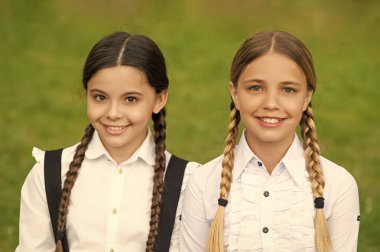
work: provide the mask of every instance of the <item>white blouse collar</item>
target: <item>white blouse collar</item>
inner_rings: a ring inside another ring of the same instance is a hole
[[[306,167],[304,153],[304,149],[302,144],[297,135],[295,133],[295,137],[293,142],[288,150],[280,162],[284,165],[287,170],[296,183],[302,188],[305,182],[305,175]]]
[[[126,164],[135,162],[139,157],[143,160],[149,165],[154,165],[155,161],[155,144],[150,130],[148,127],[148,133],[145,139],[138,149],[136,150],[130,158],[121,164]],[[96,159],[100,157],[100,156],[104,156],[109,159],[113,160],[111,156],[105,148],[101,141],[97,131],[95,130],[91,141],[85,154],[86,158],[91,159]]]
[[[284,156],[281,160],[279,164],[283,164],[296,183],[300,186],[303,186],[306,166],[305,167],[304,150],[302,144],[298,138],[296,133],[294,139],[288,150]],[[249,162],[257,163],[262,161],[254,154],[248,145],[245,136],[245,129],[241,136],[239,144],[236,149],[233,173],[233,180],[238,179],[241,175],[243,171],[247,166]]]
[[[234,180],[240,177],[243,171],[247,166],[249,162],[254,161],[259,161],[258,157],[254,154],[248,145],[248,144],[245,137],[245,131],[247,130],[244,130],[241,135],[241,137],[238,145],[235,152],[234,164],[233,173],[233,180]]]

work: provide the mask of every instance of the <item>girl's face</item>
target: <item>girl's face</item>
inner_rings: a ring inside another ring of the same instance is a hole
[[[246,136],[248,143],[251,148],[260,144],[281,144],[290,145],[294,138],[295,131],[301,119],[302,114],[309,104],[313,92],[308,89],[305,75],[295,62],[286,56],[276,53],[270,52],[250,62],[241,74],[236,87],[230,82],[230,92],[236,107],[240,111],[241,119],[246,128]]]
[[[156,94],[155,90],[150,86],[144,73],[136,68],[128,66],[117,66],[99,70],[88,82],[87,97],[87,114],[90,122],[97,131],[103,144],[112,157],[116,159],[115,156],[124,160],[128,159],[143,142],[147,134],[148,124],[151,117],[152,113],[157,113],[165,106],[167,99],[167,91]]]

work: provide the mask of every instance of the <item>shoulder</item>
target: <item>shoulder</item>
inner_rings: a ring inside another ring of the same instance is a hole
[[[321,166],[325,179],[326,184],[329,186],[334,186],[338,187],[344,185],[349,185],[356,184],[356,182],[353,176],[343,167],[327,159],[328,158],[321,157]]]
[[[37,173],[41,175],[43,174],[43,171],[45,156],[46,151],[40,149],[36,147],[35,146],[32,150],[32,155],[35,159],[36,163],[33,168],[31,172]],[[63,149],[61,159],[61,164],[63,168],[64,171],[66,167],[68,167],[74,156],[76,148],[79,143],[78,143],[74,145]]]
[[[348,204],[353,204],[355,201],[358,205],[358,187],[356,182],[354,178],[346,169],[339,165],[325,158],[321,157],[321,165],[325,181],[324,195],[327,200],[331,202],[336,202],[334,203],[346,201],[351,202]]]
[[[23,186],[23,190],[30,191],[32,187],[33,188],[39,188],[39,190],[44,191],[45,189],[44,180],[45,182],[44,175],[44,167],[45,153],[47,152],[38,148],[34,147],[32,150],[32,155],[34,158],[36,162],[32,168],[29,172],[24,182]],[[72,146],[64,149],[62,153],[62,168],[65,163],[70,163],[73,156],[75,152],[75,149],[76,145]],[[60,172],[64,175],[65,169],[61,169],[64,171]]]
[[[223,155],[217,157],[203,165],[200,165],[194,172],[190,179],[190,183],[201,189],[203,189],[208,185],[210,185],[219,184],[220,182],[222,167]]]
[[[193,161],[188,161],[187,166],[186,164],[185,175],[189,176],[193,174],[196,169],[201,166],[201,164],[197,162]]]
[[[43,165],[44,164],[45,150],[42,150],[36,147],[33,147],[32,151],[32,155],[35,159],[35,160]],[[76,148],[79,143],[76,144],[71,146],[63,149],[62,154],[62,160],[70,159],[74,156]]]
[[[190,176],[201,164],[197,162],[193,161],[190,161],[183,158],[179,156],[175,155],[177,157],[186,161],[187,161],[187,163],[185,169],[185,176]],[[169,162],[173,155],[173,154],[169,153],[171,152],[165,151],[166,159],[166,164],[168,167]]]

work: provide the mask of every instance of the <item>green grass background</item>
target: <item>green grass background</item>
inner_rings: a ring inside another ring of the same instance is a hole
[[[134,0],[70,1],[60,0],[54,1],[0,0],[0,161],[0,251],[14,251],[18,241],[18,224],[20,189],[27,174],[34,163],[31,152],[33,146],[49,149],[72,145],[80,139],[86,123],[84,96],[81,87],[81,70],[88,51],[99,38],[113,31],[121,30],[148,35],[159,44],[166,58],[170,80],[170,98],[168,106],[168,149],[172,152],[192,160],[205,162],[222,152],[228,119],[228,74],[233,55],[243,40],[255,32],[266,29],[278,29],[290,32],[300,37],[312,51],[318,76],[318,87],[313,101],[317,118],[317,126],[323,155],[348,169],[355,177],[359,186],[362,218],[359,239],[359,251],[379,251],[380,245],[379,237],[380,163],[380,121],[379,116],[380,78],[380,4],[376,1],[363,0],[307,1],[240,0],[174,1]]]

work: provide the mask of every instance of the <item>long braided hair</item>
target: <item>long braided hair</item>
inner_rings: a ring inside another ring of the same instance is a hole
[[[309,90],[315,92],[316,86],[316,77],[311,54],[305,45],[296,37],[288,33],[280,31],[269,31],[257,33],[252,37],[247,39],[239,48],[233,60],[230,73],[230,80],[236,87],[241,74],[251,62],[271,51],[277,53],[287,56],[297,64],[306,76],[307,85]],[[327,225],[323,209],[323,201],[324,179],[320,163],[320,153],[314,120],[314,116],[311,104],[310,102],[303,114],[300,123],[305,154],[306,168],[310,178],[316,213],[314,224],[315,228],[315,243],[318,251],[323,252],[331,251],[331,243],[328,232]],[[220,197],[218,201],[219,206],[209,233],[208,246],[208,252],[224,252],[223,238],[224,222],[224,209],[228,202],[228,196],[232,180],[232,172],[234,160],[234,150],[238,133],[238,126],[240,119],[240,113],[232,102],[230,107],[231,111],[230,116],[230,121],[222,165],[222,170],[220,188]]]
[[[154,89],[157,94],[168,89],[169,81],[167,76],[165,60],[157,44],[147,37],[142,35],[134,35],[124,32],[116,32],[105,37],[96,43],[88,55],[84,66],[82,83],[85,90],[87,91],[87,86],[89,81],[95,73],[102,69],[117,66],[133,66],[144,72],[147,78],[148,82]],[[163,190],[163,181],[166,162],[165,150],[166,130],[166,111],[164,106],[157,114],[152,113],[152,118],[154,126],[155,156],[155,160],[153,182],[154,182],[152,196],[150,228],[146,244],[146,252],[153,252],[158,230],[161,201]],[[94,131],[93,125],[89,125],[86,129],[83,138],[77,148],[72,162],[70,163],[62,191],[58,217],[58,227],[56,248],[56,252],[63,252],[62,239],[66,227],[71,191],[78,176],[81,165],[84,159],[85,152],[92,138]]]

